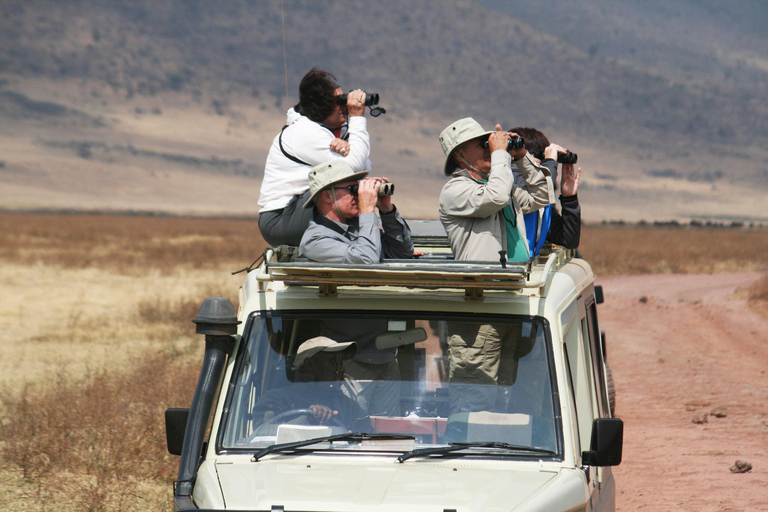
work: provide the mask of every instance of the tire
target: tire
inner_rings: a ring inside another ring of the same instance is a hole
[[[608,392],[609,405],[611,417],[615,417],[615,387],[611,369],[608,363],[605,363]]]

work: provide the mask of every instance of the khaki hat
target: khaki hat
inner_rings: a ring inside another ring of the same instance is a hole
[[[484,130],[480,124],[471,117],[467,117],[454,122],[442,131],[439,138],[446,160],[444,171],[445,175],[451,176],[455,166],[452,160],[452,153],[458,146],[470,140],[492,134],[494,132]]]
[[[320,352],[333,352],[348,351],[346,359],[352,358],[355,354],[357,344],[354,342],[339,343],[325,336],[320,336],[308,340],[302,343],[299,347],[293,363],[293,368],[298,369],[309,358]]]
[[[345,161],[340,159],[327,162],[314,167],[308,174],[309,186],[311,193],[310,197],[303,206],[303,208],[310,208],[314,203],[316,196],[324,189],[334,184],[352,180],[359,180],[367,175],[369,171],[354,172],[350,165]]]

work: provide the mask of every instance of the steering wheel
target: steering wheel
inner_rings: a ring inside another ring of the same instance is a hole
[[[298,418],[302,416],[307,416],[313,420],[314,420],[314,413],[311,409],[305,408],[300,408],[298,409],[292,409],[278,414],[263,423],[263,425],[266,425],[282,423]],[[338,416],[332,416],[329,422],[338,426],[345,427],[347,426],[340,420]]]

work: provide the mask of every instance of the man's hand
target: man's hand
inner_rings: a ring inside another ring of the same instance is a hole
[[[381,213],[389,213],[393,210],[392,199],[392,195],[388,196],[379,196],[378,198],[377,207]],[[371,179],[379,181],[379,188],[384,183],[388,183],[391,181],[385,177],[375,177]]]
[[[507,141],[509,138],[509,134],[503,131],[501,125],[497,124],[495,127],[496,131],[495,133],[490,134],[488,142],[489,142],[489,149],[492,153],[498,150],[506,150],[508,145]]]
[[[338,411],[332,409],[326,406],[317,404],[319,405],[310,405],[309,408],[313,412],[315,420],[319,423],[323,424],[328,422],[334,416],[338,415]]]
[[[337,153],[344,157],[348,156],[350,148],[349,142],[340,138],[336,138],[331,141],[329,146],[332,151]]]
[[[347,98],[347,102],[348,114],[350,117],[355,116],[363,116],[365,109],[365,101],[366,95],[364,91],[358,89],[348,93]]]
[[[489,140],[489,148],[492,152],[499,149],[507,151],[508,141],[511,137],[518,137],[517,133],[504,132],[500,124],[495,125],[496,132],[490,135]],[[509,151],[514,161],[524,157],[527,151],[524,147]]]
[[[382,182],[375,178],[365,178],[359,182],[358,193],[358,206],[361,214],[365,213],[374,212],[379,200],[378,192]]]
[[[566,154],[568,150],[556,144],[551,144],[545,148],[544,153],[544,158],[547,159],[557,160],[558,154]]]
[[[562,169],[562,174],[561,195],[564,197],[569,197],[577,194],[580,175],[581,173],[581,167],[574,171],[574,164],[563,164]]]

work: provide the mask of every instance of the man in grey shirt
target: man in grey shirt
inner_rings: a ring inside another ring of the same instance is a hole
[[[300,246],[300,256],[317,262],[363,264],[378,264],[385,258],[406,259],[412,257],[414,249],[408,226],[391,201],[391,196],[379,196],[380,187],[389,180],[382,178],[365,178],[367,171],[356,172],[343,160],[334,160],[313,168],[309,175],[311,196],[304,207],[314,207],[313,219],[302,238]],[[400,416],[399,390],[400,373],[396,357],[396,349],[378,350],[375,345],[377,335],[387,332],[387,320],[340,318],[328,318],[322,322],[321,333],[342,342],[355,341],[358,347],[354,359],[345,362],[345,372],[357,381],[359,391],[355,399],[369,416]],[[375,213],[377,207],[381,218],[381,230]]]
[[[389,182],[386,178],[365,178],[369,171],[355,172],[344,160],[334,160],[317,166],[309,172],[309,179],[311,195],[303,208],[315,207],[312,221],[301,239],[300,256],[315,261],[331,263],[368,264],[380,263],[384,258],[406,259],[413,257],[413,245],[408,226],[391,202],[391,196],[379,196],[379,191],[383,183]],[[383,231],[379,226],[375,211],[378,207]]]

